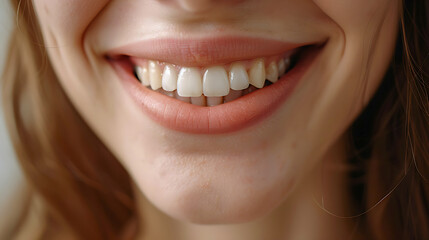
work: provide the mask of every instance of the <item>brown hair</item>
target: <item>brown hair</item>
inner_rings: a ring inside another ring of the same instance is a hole
[[[121,239],[124,227],[137,219],[131,181],[127,172],[84,122],[73,107],[60,86],[46,55],[37,21],[30,0],[11,0],[17,14],[17,24],[13,33],[8,59],[3,78],[3,100],[5,114],[10,134],[19,160],[28,182],[34,193],[40,196],[46,208],[46,226],[41,239],[49,238],[57,228],[72,234],[79,239]],[[400,25],[400,35],[390,69],[374,97],[349,130],[350,140],[350,161],[359,169],[350,173],[351,188],[357,208],[365,212],[363,228],[372,239],[429,239],[429,86],[428,75],[429,69],[428,12],[425,0],[404,1]]]
[[[18,14],[16,27],[13,33],[7,62],[3,78],[3,101],[6,120],[15,149],[28,183],[37,195],[41,197],[47,211],[46,220],[48,224],[41,238],[45,239],[60,227],[65,231],[75,234],[78,239],[119,239],[123,226],[132,218],[134,211],[133,192],[128,174],[109,151],[92,132],[72,106],[59,84],[44,50],[43,42],[32,5],[30,0],[20,1],[11,1]]]

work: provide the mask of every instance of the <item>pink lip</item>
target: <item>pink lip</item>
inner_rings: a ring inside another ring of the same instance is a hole
[[[252,59],[262,57],[277,55],[302,46],[309,45],[315,43],[288,43],[280,41],[267,39],[238,37],[217,37],[219,38],[195,39],[151,39],[131,44],[109,51],[107,55],[113,57],[123,55],[131,56],[131,57],[148,59],[171,63],[183,66],[205,66],[217,64],[229,63],[235,61]]]
[[[296,66],[274,84],[263,88],[230,102],[213,107],[202,107],[183,102],[151,90],[145,87],[137,81],[133,74],[132,67],[127,59],[118,59],[110,61],[112,65],[122,80],[124,86],[133,99],[146,115],[156,122],[165,127],[177,131],[196,134],[215,134],[235,132],[251,126],[271,116],[287,99],[291,94],[302,77],[311,66],[323,47],[311,47],[311,51],[306,51],[298,62]]]

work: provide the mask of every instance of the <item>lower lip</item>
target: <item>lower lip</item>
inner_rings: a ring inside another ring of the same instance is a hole
[[[304,54],[295,67],[281,78],[276,83],[253,92],[237,99],[233,101],[212,107],[203,107],[190,104],[167,96],[149,89],[138,82],[133,74],[131,66],[123,61],[111,61],[112,65],[115,69],[122,80],[124,87],[144,113],[157,123],[167,128],[181,132],[196,134],[218,134],[236,132],[257,124],[270,117],[289,97],[303,76],[311,66],[321,50],[321,46],[317,49],[312,47],[311,51]]]

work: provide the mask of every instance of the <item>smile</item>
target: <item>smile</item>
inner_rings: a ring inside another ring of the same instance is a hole
[[[270,44],[271,40],[233,39],[216,39],[208,41],[168,41],[146,42],[114,50],[106,57],[120,77],[126,90],[147,116],[163,126],[176,131],[197,134],[216,134],[234,132],[253,125],[270,116],[286,100],[323,47],[323,44],[305,44],[297,45],[287,44],[275,41]],[[266,41],[263,46],[259,41]]]
[[[167,96],[173,97],[185,102],[200,106],[214,106],[232,101],[256,90],[270,85],[274,83],[288,71],[292,68],[293,52],[289,52],[281,57],[261,58],[248,61],[241,61],[225,65],[211,66],[206,68],[190,67],[186,67],[160,62],[141,59],[132,59],[136,79],[145,86],[151,89],[159,92]]]

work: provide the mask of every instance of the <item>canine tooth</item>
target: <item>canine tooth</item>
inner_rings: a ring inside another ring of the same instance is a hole
[[[177,87],[177,91],[179,96],[186,97],[198,97],[202,95],[203,86],[202,82],[202,79],[199,68],[193,68],[183,67],[180,71],[178,76]]]
[[[224,97],[224,101],[225,103],[230,102],[242,96],[242,90],[231,90],[229,94],[228,95]]]
[[[206,106],[206,97],[202,95],[203,96],[197,97],[192,97],[191,99],[191,103],[194,105],[202,106]]]
[[[209,97],[205,98],[207,99],[207,106],[215,106],[223,103],[223,97]]]
[[[162,75],[162,88],[167,91],[173,91],[177,89],[177,84],[178,74],[176,70],[173,66],[169,65],[167,65],[164,67],[164,71]]]
[[[264,86],[265,78],[266,80],[265,71],[264,61],[263,59],[259,59],[254,61],[250,70],[249,71],[249,83],[254,86],[258,88],[262,88]]]
[[[284,74],[286,70],[285,60],[284,59],[280,59],[278,63],[278,68],[279,74],[280,76]]]
[[[223,67],[219,66],[215,66],[207,69],[204,74],[203,81],[203,92],[205,96],[212,97],[217,97],[224,96],[228,95],[230,89],[229,84],[227,73]]]
[[[277,64],[275,62],[271,62],[267,68],[266,71],[266,79],[267,79],[273,83],[277,82],[279,76],[279,72]]]
[[[139,79],[145,87],[150,85],[149,75],[147,67],[143,67],[137,66],[135,70],[136,70],[136,73]]]
[[[241,90],[245,89],[249,87],[249,77],[245,68],[242,64],[238,63],[234,63],[231,67],[229,74],[229,77],[231,89],[236,90]]]
[[[156,61],[149,61],[149,75],[150,83],[152,90],[156,90],[162,87],[161,71]]]
[[[174,98],[176,98],[178,100],[182,101],[186,103],[191,103],[191,98],[189,97],[183,97],[178,94],[176,90],[174,93]]]

